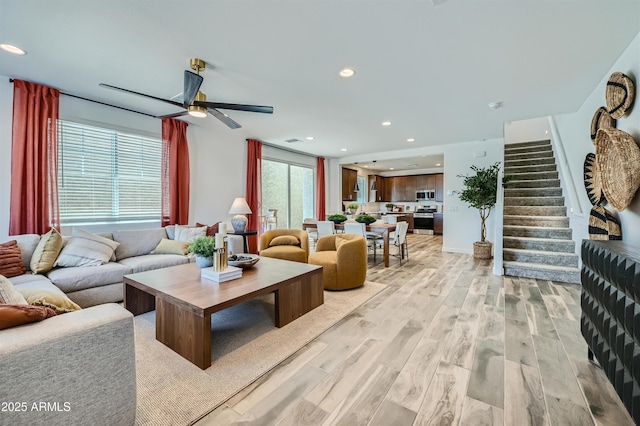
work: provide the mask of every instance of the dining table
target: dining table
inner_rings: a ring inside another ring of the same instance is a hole
[[[389,233],[396,230],[396,224],[378,223],[373,223],[365,226],[366,232],[376,233],[380,234],[380,235],[383,240],[383,253],[384,263],[385,267],[389,267],[389,256],[390,252],[389,245]],[[302,229],[306,230],[310,228],[315,229],[318,225],[315,223],[302,223]],[[335,224],[335,230],[344,230],[344,223]]]

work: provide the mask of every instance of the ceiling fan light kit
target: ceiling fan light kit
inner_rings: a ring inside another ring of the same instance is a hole
[[[199,90],[204,78],[198,74],[206,68],[206,63],[201,59],[193,57],[190,61],[190,67],[196,73],[186,70],[184,72],[184,80],[183,103],[121,88],[100,82],[100,86],[147,98],[163,102],[185,109],[181,112],[155,117],[160,119],[177,117],[187,115],[201,118],[206,117],[209,113],[233,130],[242,127],[226,114],[219,111],[218,109],[227,109],[239,111],[253,112],[270,114],[273,113],[273,107],[269,106],[248,105],[240,104],[213,102],[207,102],[205,94]]]

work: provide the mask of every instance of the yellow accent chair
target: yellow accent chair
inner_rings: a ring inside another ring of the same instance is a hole
[[[275,229],[264,232],[260,237],[259,254],[261,256],[306,263],[309,255],[309,237],[307,232],[303,230],[289,229]]]
[[[365,282],[367,269],[367,243],[365,238],[359,235],[353,234],[335,234],[326,236],[320,237],[316,244],[316,252],[310,255],[308,263],[316,265],[323,266],[323,274],[324,288],[328,290],[344,290],[362,286]]]

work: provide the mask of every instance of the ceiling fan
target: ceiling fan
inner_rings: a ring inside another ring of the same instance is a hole
[[[183,102],[166,99],[102,83],[99,86],[124,92],[156,100],[186,109],[185,111],[157,117],[158,118],[171,118],[186,115],[190,115],[196,117],[206,117],[208,111],[231,129],[236,129],[242,126],[218,109],[224,109],[272,114],[273,110],[273,106],[265,106],[212,102],[207,102],[205,94],[199,90],[203,80],[199,72],[205,70],[206,63],[197,57],[190,60],[190,67],[196,73],[186,70],[184,72],[184,81]]]

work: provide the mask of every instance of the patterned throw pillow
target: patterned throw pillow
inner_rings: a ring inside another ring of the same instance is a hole
[[[9,304],[27,304],[27,302],[23,296],[5,276],[0,275],[0,303]]]
[[[97,266],[108,263],[114,252],[120,243],[80,229],[74,228],[71,237],[60,253],[54,265],[55,266],[69,267],[80,266]]]
[[[35,250],[31,259],[30,266],[31,271],[35,274],[48,272],[53,266],[63,245],[63,241],[62,237],[54,227],[49,232],[42,236]]]
[[[22,260],[22,254],[16,240],[14,240],[0,244],[0,274],[6,277],[14,277],[26,273],[26,268]]]
[[[210,236],[215,237],[215,236],[219,231],[219,226],[220,222],[218,222],[211,226],[209,226],[204,224],[196,223],[196,227],[205,227],[207,228],[206,232],[206,236]]]

